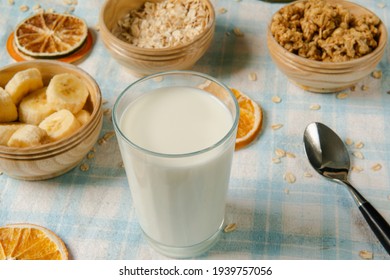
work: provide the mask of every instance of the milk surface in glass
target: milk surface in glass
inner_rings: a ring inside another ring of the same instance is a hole
[[[226,194],[230,175],[231,162],[234,146],[234,137],[230,137],[228,145],[222,145],[202,153],[197,152],[213,146],[227,135],[233,124],[233,119],[232,115],[225,105],[213,95],[196,88],[179,86],[155,89],[133,101],[124,112],[120,122],[120,128],[126,138],[141,149],[130,149],[119,142],[138,218],[141,226],[146,235],[151,239],[166,246],[179,247],[193,246],[206,240],[215,234],[223,224]],[[152,153],[145,153],[141,150],[146,149]]]

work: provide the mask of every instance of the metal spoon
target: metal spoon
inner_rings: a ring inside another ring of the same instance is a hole
[[[354,199],[362,214],[373,231],[381,243],[390,256],[390,226],[386,221],[374,207],[354,188],[348,180],[348,174],[350,167],[350,160],[348,152],[343,142],[334,131],[322,123],[315,122],[308,125],[304,132],[304,148],[309,161],[315,170],[320,174],[329,179],[345,185]]]

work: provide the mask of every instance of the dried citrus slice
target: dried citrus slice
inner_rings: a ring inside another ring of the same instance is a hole
[[[24,223],[19,224],[13,224],[0,227],[0,260],[64,260],[68,259],[68,252],[66,247],[62,240],[54,233],[48,229],[41,226]]]
[[[85,22],[81,19],[75,16],[69,14],[47,13],[38,13],[22,21],[16,28],[14,33],[15,39],[15,43],[19,51],[32,57],[46,57],[53,58],[67,55],[75,51],[83,45],[88,35],[88,28]]]
[[[263,113],[261,107],[255,102],[253,100],[237,89],[231,88],[232,91],[237,99],[239,106],[240,110],[240,114],[235,147],[236,150],[241,148],[247,145],[254,140],[261,130],[262,125]]]

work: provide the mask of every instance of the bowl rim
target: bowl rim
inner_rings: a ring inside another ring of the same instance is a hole
[[[181,44],[177,46],[173,47],[161,48],[147,48],[137,47],[121,40],[114,35],[112,33],[108,28],[105,23],[104,18],[104,13],[106,9],[110,4],[111,0],[105,0],[100,9],[99,16],[99,25],[101,30],[102,38],[106,36],[108,37],[108,40],[113,42],[112,44],[118,45],[124,49],[132,52],[146,54],[156,55],[156,53],[163,55],[168,52],[179,51],[186,48],[199,41],[203,38],[203,36],[215,28],[216,23],[216,19],[215,10],[213,5],[210,0],[200,0],[205,2],[210,10],[210,20],[205,28],[202,33],[197,35],[194,39],[189,42],[185,44]]]
[[[267,26],[267,36],[272,43],[276,44],[276,47],[282,51],[283,55],[288,57],[293,61],[299,61],[303,64],[307,65],[308,62],[315,67],[313,68],[332,67],[336,68],[345,67],[350,67],[355,64],[360,64],[374,56],[380,55],[384,50],[386,46],[388,40],[388,36],[387,29],[382,19],[378,16],[372,11],[365,7],[359,4],[349,1],[342,0],[338,1],[332,0],[331,2],[337,3],[343,5],[343,3],[347,3],[350,5],[355,6],[364,10],[380,19],[380,23],[378,28],[381,33],[378,41],[378,45],[372,52],[361,57],[342,62],[338,62],[320,61],[307,58],[300,56],[289,51],[279,44],[276,40],[271,31],[271,25],[273,17],[283,8],[302,2],[306,2],[309,0],[299,0],[291,3],[282,7],[275,12],[271,17],[271,19]],[[270,49],[269,43],[267,44],[269,49]]]
[[[19,156],[30,155],[34,155],[52,153],[59,150],[61,152],[69,146],[74,146],[84,139],[86,133],[88,134],[91,129],[96,127],[95,122],[99,122],[100,118],[102,118],[102,114],[101,110],[102,106],[102,94],[99,86],[96,80],[87,72],[81,68],[69,63],[47,59],[38,59],[36,60],[31,60],[13,63],[0,67],[0,73],[4,71],[9,71],[10,68],[21,66],[21,68],[33,67],[35,65],[39,64],[43,66],[47,65],[64,68],[64,71],[70,69],[76,72],[82,73],[93,86],[96,91],[96,103],[91,114],[90,120],[74,133],[58,141],[48,143],[32,147],[11,147],[0,145],[0,158],[4,155],[8,157],[11,155]],[[52,155],[58,154],[57,152]]]

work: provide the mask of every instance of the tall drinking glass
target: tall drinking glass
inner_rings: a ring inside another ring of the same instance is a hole
[[[113,110],[113,121],[137,217],[146,238],[154,249],[163,254],[171,257],[184,258],[196,256],[205,252],[216,242],[224,222],[225,204],[235,143],[239,114],[239,109],[236,99],[229,88],[210,76],[192,71],[170,71],[144,77],[127,87],[118,97]]]

